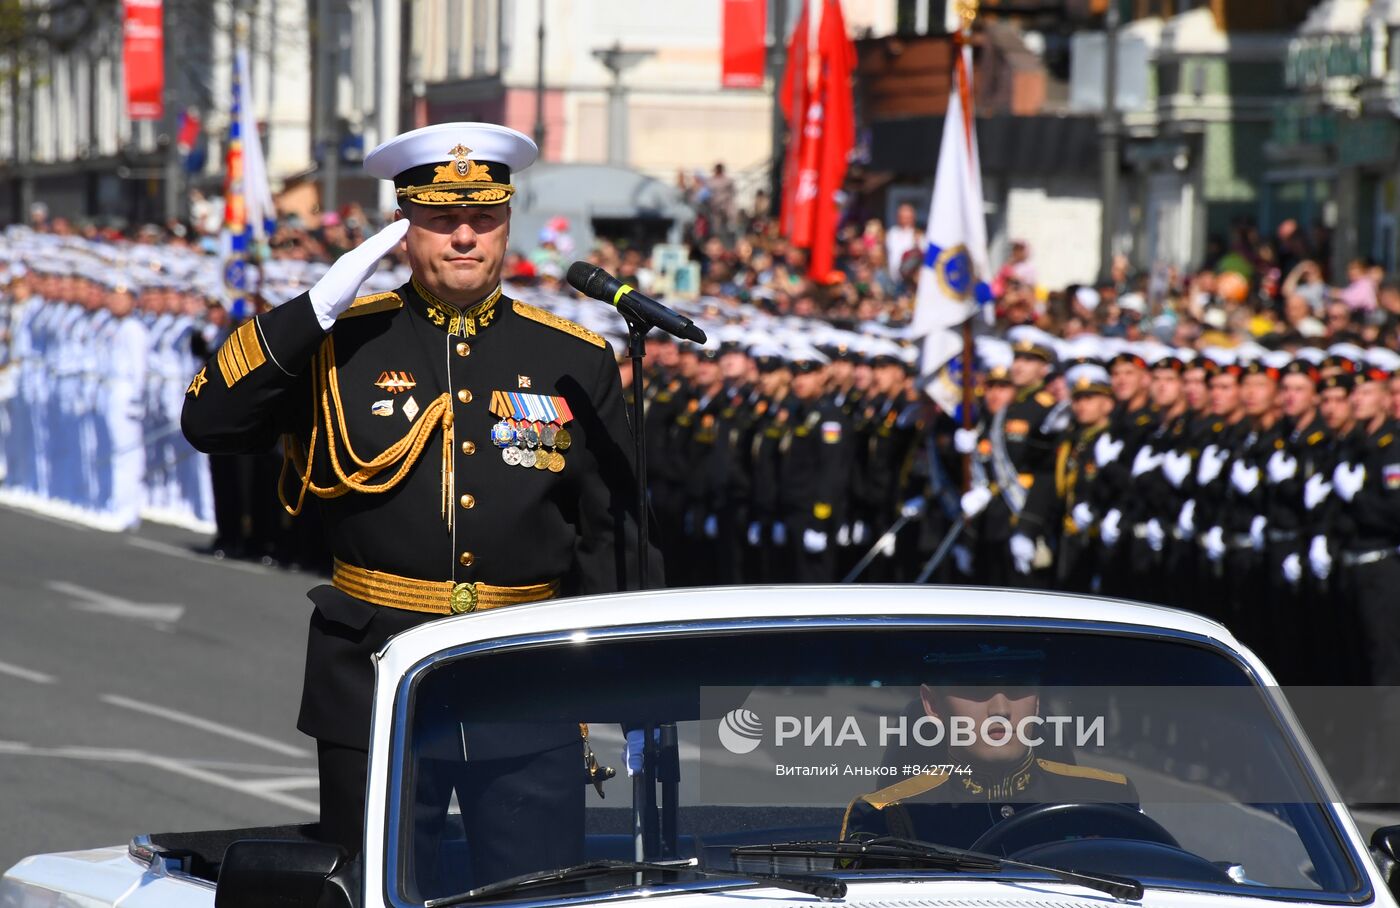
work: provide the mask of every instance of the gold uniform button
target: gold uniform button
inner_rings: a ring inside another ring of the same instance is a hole
[[[470,566],[474,563],[475,557],[473,553],[468,551],[462,553],[459,558],[460,564],[464,566]]]
[[[466,389],[458,390],[457,396],[459,401],[464,404],[472,402],[472,393]]]
[[[476,446],[474,442],[470,441],[464,441],[461,446],[462,453],[465,455],[473,455],[476,450]]]
[[[465,509],[470,509],[474,507],[476,502],[474,496],[470,494],[463,494],[460,499],[461,506]]]
[[[464,357],[469,355],[470,351],[469,345],[464,342],[459,342],[456,346],[456,351],[458,355]]]

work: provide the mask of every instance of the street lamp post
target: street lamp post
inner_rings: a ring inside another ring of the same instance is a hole
[[[613,74],[613,80],[608,89],[608,164],[625,168],[629,163],[626,89],[622,82],[622,73],[656,54],[654,50],[625,50],[616,42],[611,48],[595,49],[592,54]]]
[[[1118,206],[1119,178],[1119,127],[1116,103],[1117,41],[1120,13],[1117,0],[1109,0],[1105,14],[1104,107],[1100,126],[1101,146],[1101,182],[1102,204],[1099,283],[1111,280],[1113,249]]]

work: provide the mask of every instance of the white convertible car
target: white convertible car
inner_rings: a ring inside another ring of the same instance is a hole
[[[1220,625],[1180,611],[1084,597],[988,589],[847,586],[695,589],[574,599],[495,610],[433,622],[396,637],[378,658],[364,844],[357,857],[316,839],[316,826],[139,834],[126,846],[25,858],[0,883],[0,908],[67,906],[406,906],[575,904],[664,897],[671,905],[761,908],[827,901],[873,908],[1086,908],[1118,901],[1154,906],[1397,905],[1391,890],[1400,826],[1364,841],[1269,672]],[[504,760],[527,780],[581,806],[545,823],[467,823],[481,790],[480,741],[526,741]],[[530,775],[539,730],[577,724],[581,735],[563,746],[579,773]],[[617,774],[585,770],[589,752]]]

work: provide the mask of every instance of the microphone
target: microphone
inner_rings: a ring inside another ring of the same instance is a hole
[[[656,327],[674,336],[700,344],[706,341],[706,334],[690,320],[671,309],[642,294],[629,285],[622,282],[601,268],[582,261],[575,261],[567,271],[567,280],[571,286],[586,296],[614,306],[627,315],[650,327]]]

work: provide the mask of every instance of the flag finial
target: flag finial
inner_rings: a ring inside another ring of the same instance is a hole
[[[956,11],[961,23],[962,31],[969,31],[977,15],[979,6],[979,0],[956,0]]]

